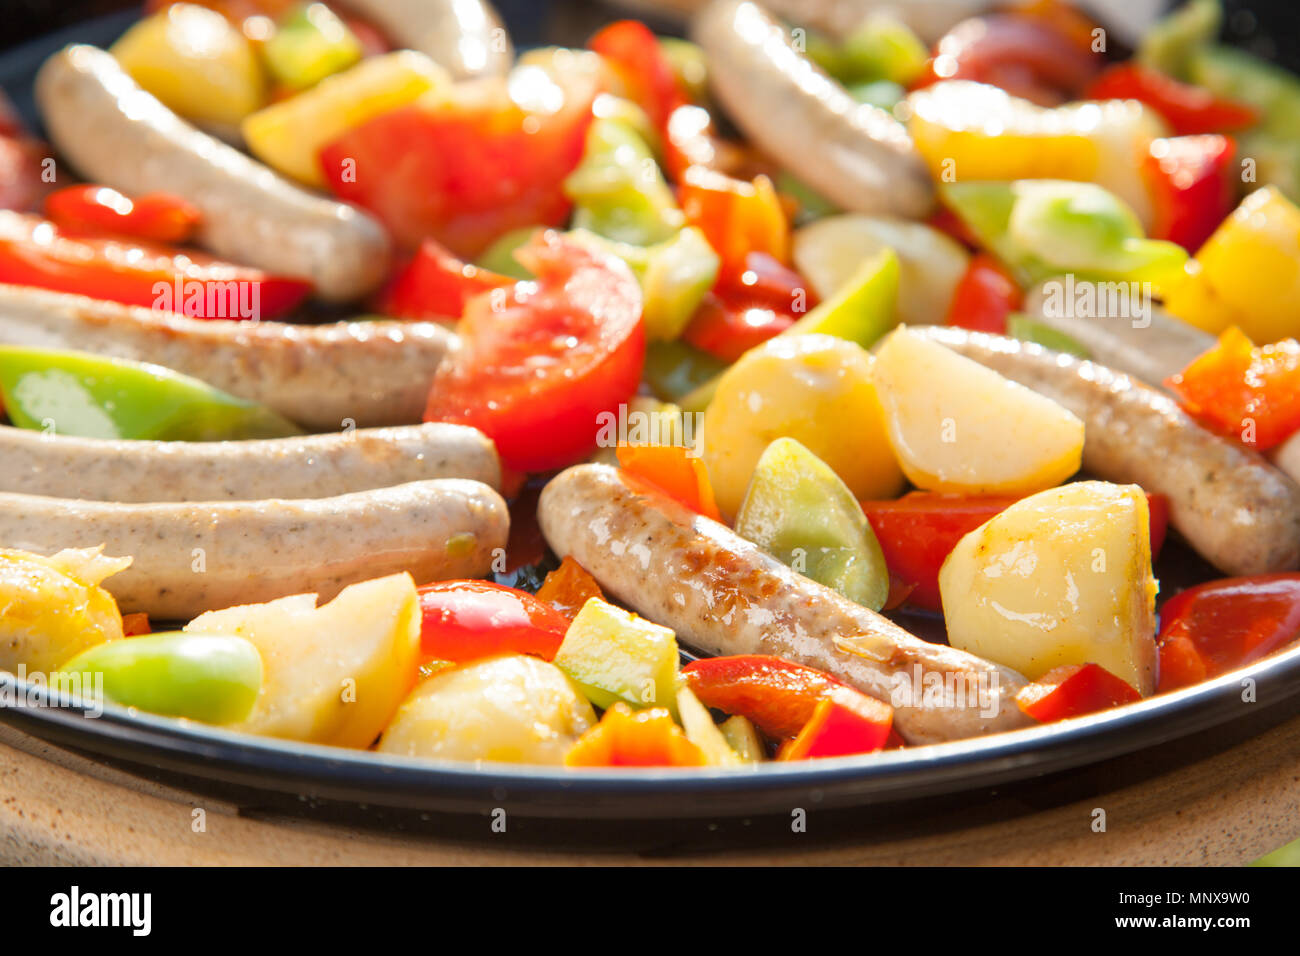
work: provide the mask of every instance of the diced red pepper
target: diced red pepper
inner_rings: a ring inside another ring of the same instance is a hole
[[[811,717],[800,733],[779,751],[778,760],[785,761],[836,757],[874,752],[883,749],[889,741],[892,730],[893,710],[889,705],[847,687],[833,687],[815,706]]]
[[[1236,205],[1236,186],[1233,179],[1235,144],[1228,136],[1207,134],[1153,140],[1144,161],[1144,170],[1153,201],[1155,221],[1150,232],[1152,238],[1170,240],[1195,253]]]
[[[549,660],[555,656],[569,626],[569,619],[547,603],[524,591],[480,580],[454,580],[435,583],[418,588],[422,615],[421,650],[424,659],[462,662],[505,653],[530,654]]]
[[[569,554],[563,558],[559,567],[547,575],[536,595],[538,599],[547,603],[569,618],[576,616],[586,602],[592,598],[604,598],[603,593],[595,579]]]
[[[634,712],[625,703],[619,702],[605,712],[598,724],[584,733],[566,754],[565,765],[572,767],[652,766],[693,767],[705,765],[704,754],[674,722],[666,708],[651,708]]]
[[[146,612],[136,612],[122,615],[123,634],[127,637],[146,635],[151,633],[151,627],[149,617]]]
[[[588,44],[589,48],[602,56],[617,74],[629,98],[643,108],[657,129],[664,130],[673,111],[678,107],[689,103],[689,96],[679,81],[671,63],[653,32],[643,22],[632,20],[621,20],[607,25],[592,36]]]
[[[1158,692],[1169,691],[1224,674],[1280,650],[1300,638],[1300,573],[1280,573],[1260,576],[1231,578],[1208,582],[1180,592],[1166,602],[1161,611],[1161,626],[1157,639],[1160,655]]]
[[[225,262],[198,251],[133,240],[69,235],[47,220],[13,213],[0,213],[0,282],[80,294],[111,301],[181,313],[196,318],[260,319],[278,316],[297,306],[309,293],[311,284],[300,279],[269,275],[259,269]]]
[[[1005,335],[1008,315],[1019,309],[1023,303],[1023,292],[1007,270],[993,257],[985,253],[977,253],[972,258],[956,289],[945,321],[947,325],[983,332]]]
[[[69,233],[106,234],[164,243],[181,243],[191,238],[201,219],[201,211],[183,198],[168,193],[154,193],[132,198],[108,187],[92,185],[80,185],[60,189],[46,197],[44,207],[47,218]]]
[[[941,610],[938,576],[943,563],[961,539],[1014,503],[1018,498],[1001,496],[968,496],[916,491],[894,500],[861,502],[882,550],[892,578],[911,588],[904,602],[910,605],[933,610]],[[1158,555],[1166,534],[1168,503],[1162,495],[1148,495],[1151,546],[1153,559]]]
[[[1166,382],[1189,415],[1211,430],[1262,451],[1280,444],[1300,428],[1300,343],[1293,339],[1257,347],[1238,329],[1233,327],[1222,333],[1217,344]]]
[[[696,512],[715,521],[722,520],[705,466],[697,454],[682,446],[664,445],[642,445],[620,444],[616,453],[621,468],[661,490],[670,497]]]
[[[1089,84],[1084,93],[1086,99],[1134,99],[1142,102],[1161,114],[1178,136],[1239,130],[1252,126],[1260,120],[1260,113],[1250,105],[1218,96],[1201,87],[1182,83],[1158,71],[1133,62],[1126,62],[1109,67]]]
[[[715,293],[708,293],[680,337],[684,342],[727,363],[736,362],[745,352],[783,332],[795,323],[795,316],[758,305],[731,306]]]
[[[720,258],[719,283],[726,284],[734,282],[746,271],[750,254],[754,252],[766,253],[782,265],[790,260],[790,228],[782,203],[770,179],[760,175],[749,183],[701,166],[690,166],[682,176],[679,200],[687,222],[700,228]]]
[[[469,300],[477,295],[513,284],[515,280],[463,261],[433,239],[426,239],[414,255],[395,275],[376,300],[375,307],[381,314],[409,319],[459,320]]]
[[[1021,689],[1014,697],[1017,706],[1028,716],[1045,723],[1082,715],[1141,700],[1141,694],[1126,682],[1094,662],[1081,665],[1066,665],[1052,669],[1037,680]]]
[[[706,706],[748,718],[762,732],[772,738],[781,739],[796,736],[812,717],[817,704],[835,687],[847,686],[824,672],[769,655],[734,655],[696,660],[682,668],[681,676],[691,690]]]

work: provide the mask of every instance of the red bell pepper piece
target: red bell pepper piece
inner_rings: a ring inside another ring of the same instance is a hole
[[[665,445],[635,445],[623,444],[618,446],[616,453],[620,467],[625,471],[645,481],[697,513],[716,521],[722,520],[705,466],[700,458],[685,447]]]
[[[815,705],[812,716],[796,737],[781,748],[777,760],[786,761],[834,757],[874,752],[882,749],[889,743],[892,730],[893,710],[889,705],[847,687],[834,687]]]
[[[572,767],[657,766],[695,767],[705,765],[703,753],[674,722],[666,708],[651,708],[634,712],[626,703],[619,702],[605,712],[598,724],[587,731],[574,744],[565,757],[565,765]]]
[[[376,299],[375,308],[381,314],[408,319],[459,320],[469,300],[477,295],[513,284],[515,280],[463,261],[433,239],[426,239],[411,259],[397,271],[393,278]]]
[[[1007,270],[993,257],[985,253],[977,253],[972,258],[956,289],[945,321],[947,325],[1001,335],[1005,334],[1008,315],[1018,310],[1023,303],[1023,292]]]
[[[1211,430],[1263,451],[1279,444],[1300,428],[1300,343],[1293,339],[1257,347],[1238,329],[1234,327],[1224,331],[1216,345],[1166,382],[1189,415]]]
[[[1174,241],[1194,254],[1236,206],[1236,186],[1233,178],[1235,145],[1231,138],[1215,134],[1207,134],[1153,140],[1144,161],[1144,171],[1153,200],[1155,220],[1150,237]]]
[[[550,661],[559,649],[569,625],[569,619],[547,603],[524,591],[480,580],[454,580],[435,583],[418,588],[422,615],[421,650],[424,659],[464,662],[503,653],[532,654]]]
[[[678,198],[687,222],[700,228],[720,258],[719,284],[726,285],[739,281],[749,266],[749,255],[754,252],[765,253],[782,265],[790,260],[790,229],[783,205],[771,181],[762,174],[749,183],[701,166],[691,166],[683,174]]]
[[[1300,635],[1300,573],[1281,573],[1260,576],[1231,578],[1208,582],[1182,591],[1167,601],[1161,611],[1161,626],[1157,639],[1160,655],[1158,692],[1178,689],[1252,663],[1294,642]]]
[[[1260,120],[1260,114],[1255,108],[1247,104],[1217,96],[1200,87],[1182,83],[1158,71],[1133,62],[1127,62],[1110,67],[1095,78],[1084,91],[1085,98],[1094,100],[1115,99],[1137,99],[1160,113],[1178,136],[1238,130],[1252,126]]]
[[[36,217],[0,212],[0,282],[78,294],[133,305],[162,309],[198,318],[258,319],[275,317],[297,306],[310,292],[310,283],[299,279],[269,275],[258,269],[222,261],[198,251],[130,240],[67,235],[54,224]]]
[[[750,719],[760,731],[772,738],[781,739],[796,736],[812,717],[817,704],[833,687],[847,686],[824,672],[769,655],[734,655],[696,660],[682,668],[681,675],[697,698],[707,706]]]
[[[184,242],[191,238],[201,219],[201,212],[185,199],[168,193],[151,193],[134,199],[106,186],[80,185],[60,189],[46,197],[44,207],[47,218],[69,233],[116,235],[155,242],[174,243]]]
[[[708,294],[682,334],[685,342],[728,363],[733,362],[750,349],[785,331],[816,304],[816,298],[801,276],[766,252],[751,251],[745,257],[742,271],[722,275],[712,291]]]
[[[677,107],[688,104],[690,99],[654,33],[643,23],[633,20],[622,20],[606,25],[590,38],[588,47],[603,57],[618,76],[629,98],[643,108],[658,130],[665,130],[670,116]]]
[[[151,627],[148,614],[144,612],[136,612],[122,615],[123,634],[127,637],[146,635],[151,634]]]
[[[1052,669],[1036,681],[1022,688],[1014,697],[1017,706],[1027,715],[1044,723],[1078,716],[1141,700],[1141,694],[1128,683],[1097,664],[1089,663],[1081,665],[1066,665]]]
[[[536,595],[538,599],[549,604],[561,613],[570,618],[576,616],[586,602],[592,598],[603,598],[603,592],[593,577],[570,555],[563,558],[559,567],[547,575]]]
[[[917,607],[941,611],[938,576],[943,563],[960,540],[1015,502],[1018,498],[1001,496],[968,496],[916,491],[894,500],[861,502],[863,509],[881,546],[891,577],[912,588],[904,603]],[[1148,495],[1151,546],[1153,559],[1158,555],[1165,537],[1168,513],[1167,499],[1159,495]]]

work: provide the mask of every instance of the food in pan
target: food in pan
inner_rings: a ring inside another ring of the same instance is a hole
[[[1218,3],[1193,0],[1128,47],[1061,0],[1015,3],[695,2],[685,39],[660,37],[635,20],[611,22],[579,47],[515,51],[497,15],[483,2],[157,3],[108,50],[75,44],[50,56],[33,79],[47,145],[6,119],[0,136],[0,436],[0,668],[138,710],[274,738],[422,759],[557,766],[751,769],[764,762],[850,757],[1022,731],[1193,687],[1296,645],[1300,616],[1300,79],[1218,42]]]

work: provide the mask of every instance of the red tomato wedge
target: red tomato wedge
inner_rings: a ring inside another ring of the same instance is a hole
[[[1252,663],[1294,642],[1300,635],[1300,573],[1283,573],[1267,575],[1224,579],[1192,587],[1167,600],[1161,611],[1161,625],[1157,640],[1160,652],[1158,692],[1178,689]]]
[[[458,255],[473,259],[504,233],[531,225],[562,225],[572,206],[562,190],[562,182],[581,160],[598,85],[594,77],[558,78],[538,66],[517,67],[508,79],[485,79],[457,85],[452,96],[428,99],[379,115],[340,136],[321,150],[322,167],[333,194],[375,213],[404,247],[413,248],[432,237]]]
[[[733,655],[696,660],[681,669],[682,678],[695,695],[707,706],[735,715],[746,716],[764,734],[777,739],[790,738],[798,734],[812,717],[817,704],[835,687],[843,687],[856,694],[860,693],[822,671],[769,655]]]
[[[183,242],[191,238],[201,219],[201,212],[184,198],[165,193],[147,194],[134,199],[108,187],[92,185],[80,185],[57,190],[46,197],[44,207],[47,218],[69,232],[116,235],[157,242]]]
[[[1233,327],[1222,333],[1217,344],[1166,382],[1188,414],[1211,430],[1262,451],[1277,446],[1300,428],[1300,344],[1294,338],[1257,348],[1239,329]]]
[[[424,420],[456,422],[476,426],[495,441],[504,464],[519,471],[541,472],[569,465],[594,448],[602,415],[616,413],[619,405],[628,401],[639,387],[645,349],[640,286],[621,259],[572,242],[553,232],[541,233],[515,253],[538,279],[470,300],[458,328],[462,346],[437,369]]]
[[[831,688],[825,697],[818,701],[808,722],[793,739],[780,750],[777,760],[786,761],[825,758],[868,753],[883,749],[890,741],[893,717],[893,707],[844,686]]]
[[[1094,100],[1117,99],[1136,99],[1155,110],[1169,123],[1175,134],[1180,136],[1238,130],[1254,125],[1260,118],[1259,112],[1250,105],[1216,96],[1204,88],[1182,83],[1156,70],[1131,62],[1110,66],[1092,81],[1084,92],[1084,98]]]
[[[463,261],[434,240],[426,239],[405,265],[400,268],[376,300],[375,307],[381,314],[408,319],[459,320],[471,298],[493,289],[511,285],[515,280]]]
[[[946,318],[946,324],[977,331],[1006,335],[1007,316],[1020,308],[1023,303],[1023,293],[1008,271],[990,255],[981,252],[974,255],[957,287]]]
[[[479,580],[453,580],[428,585],[418,588],[422,615],[421,652],[424,659],[463,662],[504,653],[530,654],[551,661],[562,642],[570,620],[547,603],[524,591]]]
[[[1001,496],[967,496],[915,491],[894,500],[862,502],[863,509],[881,546],[892,579],[897,579],[902,586],[912,586],[903,603],[933,610],[941,610],[938,576],[943,563],[962,537],[974,530],[1015,502],[1018,498]],[[1168,501],[1161,495],[1148,495],[1152,557],[1157,557],[1165,537],[1168,515]]]
[[[1015,702],[1024,713],[1040,722],[1050,722],[1091,713],[1140,700],[1141,694],[1129,684],[1101,666],[1094,663],[1079,665],[1067,665],[1052,669],[1036,681],[1022,688],[1015,696]]]
[[[132,240],[66,234],[53,223],[31,216],[0,212],[0,282],[80,294],[111,301],[181,313],[196,318],[260,319],[278,316],[297,306],[310,292],[310,283],[299,279],[267,275],[258,269],[222,261],[197,251]]]

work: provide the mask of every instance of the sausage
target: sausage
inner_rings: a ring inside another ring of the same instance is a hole
[[[351,422],[360,427],[419,422],[437,366],[458,343],[454,333],[435,323],[394,321],[345,322],[314,326],[218,319],[206,320],[63,293],[0,284],[0,344],[83,350],[107,356],[157,364],[193,376],[237,396],[264,404],[308,429],[337,430]]]
[[[374,289],[386,277],[391,246],[381,224],[357,209],[307,192],[241,152],[191,126],[134,82],[109,53],[88,45],[71,45],[50,57],[36,74],[35,97],[51,140],[60,153],[87,179],[134,194],[162,191],[177,194],[195,205],[203,214],[196,240],[217,255],[276,274],[309,279],[322,300],[349,301]]]
[[[1300,487],[1257,453],[1199,427],[1170,397],[1120,372],[1027,342],[954,328],[913,327],[913,331],[940,343],[1061,404],[1085,422],[1084,469],[1100,478],[1121,483],[1133,483],[1169,498],[1171,521],[1196,551],[1227,575],[1252,575],[1300,568]]]
[[[672,628],[685,643],[707,654],[770,654],[821,669],[895,707],[895,725],[907,743],[929,743],[996,732],[1029,724],[1011,698],[1025,682],[1019,674],[956,649],[923,641],[882,616],[797,573],[719,523],[700,516],[615,468],[591,464],[571,467],[546,484],[539,501],[539,522],[549,546],[560,556],[572,555],[610,595],[645,617]],[[933,673],[972,687],[948,702],[896,696],[905,678],[920,686]],[[978,683],[986,693],[981,703],[973,689]],[[855,654],[840,648],[855,645]]]
[[[1141,316],[1123,314],[1132,311],[1126,294],[1109,301],[1102,284],[1063,277],[1042,283],[1027,294],[1023,311],[1044,324],[1068,336],[1085,348],[1093,360],[1117,371],[1131,375],[1150,386],[1161,387],[1168,377],[1183,370],[1190,362],[1215,345],[1215,337],[1170,315],[1154,304],[1145,303],[1146,314]],[[1090,292],[1093,308],[1076,308],[1074,303],[1077,297]]]
[[[65,436],[0,425],[0,492],[100,501],[145,502],[323,498],[419,480],[447,478],[473,479],[500,490],[500,468],[494,444],[476,429],[454,424],[431,423],[422,425],[352,430],[329,434],[261,440],[204,442],[109,440]]]
[[[509,520],[504,500],[488,486],[469,480],[445,479],[416,482],[321,499],[186,503],[105,503],[0,492],[0,546],[50,555],[64,548],[104,545],[106,554],[133,557],[132,566],[105,582],[124,612],[145,612],[159,620],[185,620],[205,611],[315,591],[324,602],[350,583],[408,570],[419,583],[451,578],[472,578],[488,573],[495,550],[505,546]]]
[[[746,0],[712,0],[694,19],[690,35],[704,49],[712,90],[738,126],[758,145],[815,190],[848,211],[920,218],[931,208],[934,193],[931,177],[905,128],[891,114],[873,106],[857,103],[844,89],[795,48],[787,30],[756,5]]]
[[[449,71],[454,79],[466,79],[478,76],[506,74],[513,60],[513,53],[508,35],[493,7],[482,0],[342,0],[340,6],[362,18],[385,34],[396,45],[424,53]]]

